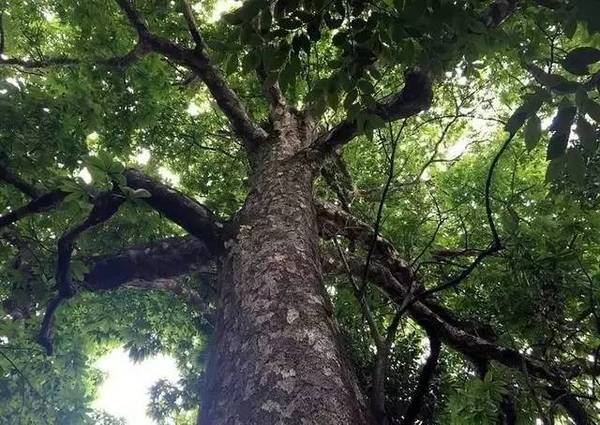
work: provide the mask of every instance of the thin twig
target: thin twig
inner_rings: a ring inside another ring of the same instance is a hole
[[[385,203],[390,186],[395,175],[395,155],[399,139],[407,123],[407,119],[405,119],[395,137],[394,138],[391,123],[389,128],[392,145],[390,155],[390,160],[387,179],[382,194],[381,199],[379,203],[378,210],[373,232],[373,238],[368,252],[360,288],[361,293],[364,292],[366,286],[369,267],[376,245],[377,240],[379,236],[379,232]]]
[[[366,321],[369,327],[370,331],[378,350],[383,346],[384,342],[383,338],[380,333],[374,318],[370,309],[364,298],[364,294],[361,293],[352,273],[346,258],[335,236],[333,240],[344,265],[348,278],[352,286],[353,290]]]
[[[187,0],[181,0],[183,12],[186,22],[189,31],[198,49],[206,50],[207,48],[206,44],[199,30],[195,20],[192,8]]]
[[[23,380],[31,389],[35,395],[47,405],[50,406],[48,399],[42,395],[32,383],[29,379],[22,371],[14,362],[11,358],[6,355],[2,350],[2,347],[0,347],[0,354],[11,366]],[[44,423],[49,424],[48,418],[44,417]]]
[[[508,147],[514,137],[514,133],[509,136],[493,159],[488,173],[485,185],[485,199],[486,215],[493,239],[489,247],[478,254],[471,264],[470,264],[454,277],[435,287],[424,291],[417,295],[408,303],[408,308],[416,302],[426,298],[438,292],[457,286],[471,274],[483,260],[489,256],[494,254],[503,248],[493,219],[493,214],[491,206],[491,200],[490,193],[494,172],[498,164],[501,157]]]

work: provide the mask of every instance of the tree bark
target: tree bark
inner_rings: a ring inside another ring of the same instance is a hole
[[[324,288],[318,249],[318,235],[312,188],[317,167],[311,167],[301,152],[308,137],[291,112],[288,121],[276,135],[260,147],[253,161],[252,189],[238,218],[239,228],[235,239],[225,243],[229,249],[222,263],[220,273],[220,300],[215,333],[211,348],[199,423],[205,425],[335,424],[372,424],[353,373],[343,354],[330,302]]]

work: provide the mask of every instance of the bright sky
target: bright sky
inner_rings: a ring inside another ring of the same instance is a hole
[[[172,382],[177,382],[180,378],[174,359],[168,356],[159,355],[135,364],[128,356],[127,352],[121,348],[117,348],[99,359],[96,366],[106,374],[106,378],[99,390],[99,396],[92,406],[96,409],[103,410],[112,415],[125,418],[127,425],[157,425],[146,414],[146,409],[149,399],[149,391],[153,384],[162,379],[167,379]]]

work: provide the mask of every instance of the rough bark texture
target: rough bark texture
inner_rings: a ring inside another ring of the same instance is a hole
[[[115,289],[133,281],[139,282],[136,286],[140,287],[143,281],[149,282],[174,278],[194,270],[209,269],[214,258],[204,242],[194,236],[189,235],[184,237],[175,237],[169,238],[145,245],[132,247],[114,255],[96,258],[92,258],[88,260],[90,271],[86,274],[84,284],[87,288],[94,291]]]
[[[220,305],[200,417],[200,424],[263,425],[282,424],[371,424],[362,396],[341,351],[331,307],[324,288],[318,251],[318,234],[312,192],[312,184],[316,170],[306,164],[298,154],[305,145],[306,129],[298,125],[294,114],[285,114],[286,123],[267,144],[261,146],[254,159],[253,188],[239,217],[239,229],[236,239],[225,243],[231,248],[222,265]]]

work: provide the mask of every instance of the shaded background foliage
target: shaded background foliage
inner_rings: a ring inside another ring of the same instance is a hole
[[[341,153],[352,178],[349,203],[354,214],[372,224],[382,203],[382,188],[388,186],[379,233],[394,242],[402,257],[415,264],[423,286],[434,287],[460,270],[491,242],[484,202],[485,183],[491,161],[506,140],[506,129],[517,134],[496,169],[492,193],[495,223],[505,249],[487,258],[459,287],[436,295],[459,316],[490,325],[498,341],[553,363],[598,357],[600,316],[598,291],[600,244],[598,122],[598,61],[591,52],[573,63],[573,48],[600,48],[597,0],[571,2],[574,9],[547,9],[526,1],[501,27],[487,32],[480,19],[488,1],[279,2],[273,14],[260,1],[250,0],[221,20],[209,23],[214,2],[200,2],[195,9],[215,58],[253,115],[267,127],[267,109],[253,70],[263,60],[270,78],[277,78],[293,104],[310,107],[326,127],[396,90],[404,81],[404,66],[422,66],[432,71],[436,96],[431,109],[418,117],[385,126],[372,116],[359,116],[363,135]],[[79,57],[81,64],[43,69],[0,66],[0,160],[46,189],[69,186],[74,194],[56,212],[23,218],[11,231],[29,244],[24,249],[4,238],[0,246],[0,419],[3,423],[50,424],[119,424],[119,420],[89,409],[101,379],[93,361],[115,346],[124,345],[135,360],[160,352],[175,356],[183,378],[179,383],[158,382],[148,411],[160,422],[179,414],[178,423],[191,423],[200,393],[206,343],[211,331],[211,311],[198,312],[167,293],[123,289],[106,293],[86,293],[71,301],[57,319],[56,355],[48,359],[34,342],[42,311],[52,293],[56,239],[73,220],[89,211],[90,205],[81,191],[80,171],[89,171],[98,190],[111,185],[106,173],[113,163],[136,167],[170,182],[226,218],[239,209],[247,193],[247,165],[223,115],[215,108],[205,87],[183,68],[153,54],[127,67],[106,66],[97,59],[125,53],[135,45],[134,34],[117,6],[109,1],[2,1],[4,55],[35,60],[56,57]],[[420,416],[424,424],[494,424],[507,392],[516,400],[519,423],[532,423],[539,415],[539,391],[523,376],[494,363],[485,372],[451,350],[444,348]],[[80,239],[72,274],[79,281],[86,271],[85,258],[111,254],[131,245],[181,234],[181,230],[139,203],[131,201],[106,225],[91,231]],[[385,401],[393,422],[400,424],[429,349],[427,334],[405,317],[393,342]],[[368,391],[375,359],[369,328],[344,275],[326,281],[348,350],[362,386]],[[157,0],[138,2],[151,27],[165,37],[188,44],[188,34],[175,2]],[[369,287],[366,298],[382,331],[393,320],[394,308],[376,289]],[[22,194],[4,184],[0,188],[1,211],[8,212],[24,202]],[[577,393],[596,399],[596,380],[581,376],[571,382]],[[315,189],[317,196],[340,204],[336,191],[322,179]],[[204,276],[191,275],[183,283],[200,291],[208,285]],[[366,259],[368,253],[344,244],[346,251]],[[597,401],[587,403],[593,417],[598,418]],[[543,101],[531,108],[531,94]],[[544,410],[558,408],[544,400]]]

